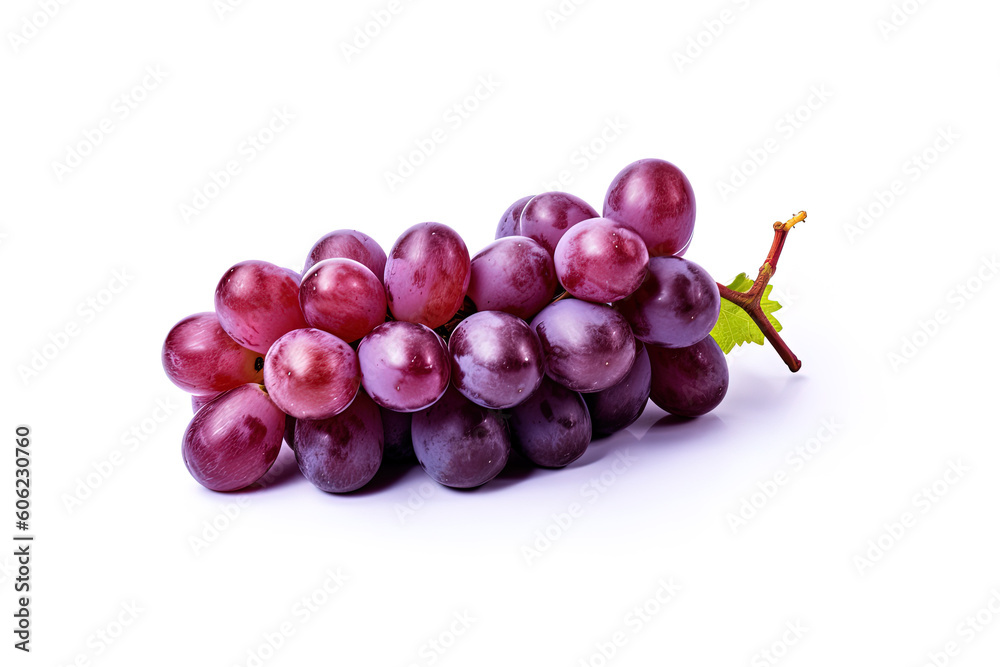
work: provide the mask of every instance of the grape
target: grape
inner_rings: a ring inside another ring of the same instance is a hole
[[[583,395],[588,406],[595,434],[608,435],[615,433],[633,424],[643,412],[650,395],[651,375],[649,356],[645,346],[640,341],[636,341],[636,356],[630,371],[619,383],[603,391]]]
[[[263,386],[256,384],[246,384],[225,392],[198,411],[189,424],[183,437],[182,452],[185,463],[192,476],[205,487],[215,491],[233,491],[247,487],[261,478],[276,460],[281,447],[285,416],[270,400]]]
[[[307,327],[298,302],[299,283],[291,276],[294,272],[263,261],[251,260],[236,264],[227,271],[218,284],[215,294],[215,308],[221,326],[238,344],[265,355],[273,342],[289,331]]]
[[[468,295],[479,310],[492,310],[505,312],[524,319],[530,319],[549,303],[554,295],[557,285],[556,275],[551,255],[535,240],[521,236],[509,236],[492,242],[471,260],[471,274]]]
[[[401,235],[390,252],[385,269],[385,285],[389,307],[395,319],[424,325],[434,328],[444,325],[455,315],[463,303],[470,280],[470,257],[465,243],[453,229],[438,223],[428,222],[412,226]]]
[[[691,242],[696,214],[696,206],[693,188],[684,173],[671,163],[657,159],[645,159],[630,164],[617,175],[609,187],[604,203],[603,216],[624,224],[639,233],[647,244],[650,256],[683,255]]]
[[[511,438],[516,449],[535,465],[552,468],[565,467],[583,455],[591,440],[592,425],[588,409],[581,394],[566,388],[546,377],[538,389],[527,401],[512,409],[510,422]]]
[[[364,265],[381,281],[383,276],[386,262],[386,254],[379,244],[371,237],[359,231],[345,229],[332,232],[326,235],[316,242],[310,251],[301,274],[305,275],[316,264],[326,259],[337,258],[342,258],[354,260]]]
[[[316,487],[326,492],[343,493],[357,490],[366,484],[374,477],[380,466],[383,453],[383,428],[379,407],[360,391],[351,406],[336,416],[316,421],[300,419],[295,422],[295,452],[298,465],[304,476]]]
[[[295,441],[294,437],[297,420],[293,417],[286,415],[285,418],[285,425],[283,438],[286,444],[294,451],[295,449]]]
[[[406,322],[391,321],[380,325],[361,341],[358,351],[364,389],[379,406],[401,412],[412,412],[426,408],[439,399],[447,387],[450,379],[451,363],[447,345],[434,331],[422,325]]]
[[[380,279],[361,263],[350,259],[333,258],[320,261],[307,272],[300,286],[299,301],[306,321],[310,326],[329,332],[349,343],[359,339],[386,320],[386,304],[385,290]]]
[[[546,373],[553,379],[574,391],[593,392],[604,390],[618,383],[630,370],[635,354],[635,342],[627,322],[619,313],[607,306],[571,299],[564,299],[548,306],[533,319],[531,325],[540,339],[545,356]]]
[[[221,392],[212,394],[204,395],[195,394],[191,396],[192,412],[196,413],[203,407],[216,398]]]
[[[551,254],[555,251],[557,244],[567,229],[581,221],[599,217],[598,213],[588,204],[581,199],[571,194],[559,192],[548,192],[534,197],[523,207],[518,234],[535,239]]]
[[[525,206],[534,196],[527,196],[518,200],[507,209],[498,224],[495,237],[497,239],[520,234],[519,225],[522,212]]]
[[[711,332],[719,318],[721,302],[717,284],[703,268],[693,262],[677,257],[656,257],[650,260],[648,277],[633,295],[617,304],[619,310],[632,327],[636,337],[644,342],[667,347],[687,347],[701,340]]]
[[[333,335],[317,329],[308,328],[292,331],[276,341],[265,358],[264,371],[265,384],[273,402],[287,414],[299,419],[327,419],[345,410],[356,397],[360,384],[360,370],[357,355],[347,343]]]
[[[384,457],[386,461],[401,462],[413,461],[414,457],[411,428],[412,418],[412,413],[403,413],[390,410],[380,406],[384,435]]]
[[[570,294],[580,299],[600,303],[606,303],[620,300],[632,294],[645,279],[649,258],[645,243],[639,235],[630,229],[607,219],[595,218],[578,223],[567,231],[557,245],[554,256],[554,265],[560,282]]]
[[[176,385],[187,392],[212,395],[248,383],[260,383],[263,360],[258,353],[241,346],[224,331],[214,313],[206,312],[185,317],[171,329],[164,342],[161,353],[162,365],[169,379]]]
[[[719,346],[710,335],[692,346],[680,348],[665,348],[651,345],[647,347],[652,373],[651,398],[655,404],[667,412],[684,417],[695,417],[708,413],[721,403],[727,392],[729,380],[728,365],[724,354]]]
[[[452,361],[451,379],[453,384],[466,398],[483,407],[499,409],[512,407],[524,401],[538,388],[544,373],[541,345],[536,335],[524,321],[508,313],[484,311],[472,315],[460,323],[450,335],[449,345]]]
[[[454,488],[470,488],[482,485],[491,480],[503,469],[509,456],[510,442],[507,426],[498,413],[470,402],[453,388],[449,388],[443,397],[434,405],[413,415],[412,426],[413,447],[420,466],[438,483]]]

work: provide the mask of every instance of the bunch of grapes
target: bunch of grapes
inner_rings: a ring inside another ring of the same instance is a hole
[[[536,466],[565,467],[583,455],[592,439],[622,430],[638,419],[649,399],[671,414],[693,419],[720,404],[729,386],[725,355],[710,334],[721,312],[717,282],[700,266],[682,257],[692,240],[696,199],[687,177],[670,162],[648,158],[625,167],[610,184],[601,214],[570,193],[550,192],[518,200],[502,215],[494,242],[472,257],[460,236],[448,226],[427,221],[407,229],[387,254],[364,232],[343,230],[324,235],[311,249],[302,274],[262,261],[244,261],[226,270],[215,290],[215,311],[189,316],[172,327],[161,350],[164,369],[174,383],[191,394],[195,414],[183,437],[183,458],[192,476],[209,489],[231,492],[257,482],[277,459],[283,440],[293,449],[300,470],[311,483],[326,492],[350,492],[370,482],[384,461],[416,460],[435,481],[451,487],[473,488],[492,480],[506,466],[512,447]]]

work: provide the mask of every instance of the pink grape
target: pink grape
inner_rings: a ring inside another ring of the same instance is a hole
[[[381,281],[383,277],[386,261],[386,255],[383,249],[373,238],[359,231],[345,229],[331,232],[316,242],[310,251],[301,274],[305,275],[314,265],[323,260],[335,258],[342,258],[354,260],[364,265]]]
[[[247,383],[260,382],[262,378],[263,361],[260,354],[241,346],[224,331],[215,313],[206,312],[192,315],[181,320],[168,333],[161,350],[161,361],[168,378],[181,389],[195,394],[212,395]]]
[[[444,325],[458,312],[464,301],[470,278],[470,257],[465,243],[455,231],[440,223],[427,222],[412,226],[401,235],[391,250],[385,269],[384,281],[390,310],[397,320],[412,322],[434,328]]]
[[[525,206],[533,197],[533,195],[521,198],[512,204],[505,212],[498,224],[496,231],[495,238],[499,239],[510,236],[520,235],[519,227],[521,215]]]
[[[367,484],[376,474],[381,464],[383,453],[383,427],[378,406],[363,392],[359,392],[353,403],[344,411],[332,417],[321,420],[296,420],[294,437],[296,460],[303,475],[315,486],[323,491],[333,493],[344,493],[356,490]]]
[[[624,318],[608,306],[572,299],[564,299],[548,306],[535,317],[531,324],[541,342],[545,357],[546,372],[553,379],[570,389],[580,392],[594,392],[606,389],[619,382],[628,372],[632,365],[636,349],[632,332]]]
[[[657,159],[643,159],[628,165],[613,180],[607,192],[604,204],[603,217],[612,219],[633,229],[644,239],[651,257],[675,255],[683,255],[691,242],[696,214],[696,204],[693,188],[684,173],[671,163]]]
[[[581,394],[566,388],[546,377],[536,392],[526,401],[511,410],[510,427],[512,443],[516,450],[537,466],[552,468],[565,467],[582,456],[591,442],[592,428],[588,409]]]
[[[298,300],[299,286],[291,271],[263,261],[251,260],[238,263],[228,270],[218,284],[215,294],[215,308],[222,328],[240,345],[262,354],[266,353],[274,341],[289,331],[307,327]]]
[[[599,217],[597,211],[583,200],[571,194],[560,192],[549,192],[535,196],[524,207],[521,216],[518,234],[532,238],[539,242],[550,254],[554,253],[556,247],[563,234],[571,227],[581,221]]]
[[[708,413],[720,404],[727,392],[729,383],[728,365],[724,354],[719,346],[710,335],[692,346],[680,348],[665,348],[653,345],[647,346],[651,368],[651,399],[659,408],[678,416],[692,418]]]
[[[432,406],[413,415],[412,428],[413,446],[418,461],[427,474],[440,484],[456,488],[473,488],[492,480],[504,467],[509,457],[510,441],[507,426],[498,413],[479,406],[466,399],[455,388],[450,388],[440,400]]]
[[[263,386],[256,384],[246,384],[225,392],[199,410],[188,425],[183,438],[182,452],[185,463],[194,478],[205,487],[217,491],[233,491],[247,487],[261,478],[276,460],[281,447],[286,416],[270,400]]]
[[[428,407],[440,398],[448,386],[450,378],[451,362],[447,346],[440,336],[425,326],[408,322],[391,321],[380,325],[361,341],[358,351],[364,389],[379,406],[400,412],[413,412]]]
[[[466,398],[481,406],[497,409],[510,408],[523,402],[538,388],[544,374],[541,344],[533,331],[523,320],[506,313],[490,311],[482,311],[469,316],[454,329],[448,342],[452,360],[451,382]]]
[[[691,261],[677,257],[656,257],[650,260],[648,276],[638,290],[628,298],[615,305],[631,326],[637,338],[644,342],[667,347],[687,347],[703,339],[711,332],[719,318],[721,302],[717,284],[703,268]]]
[[[360,384],[360,370],[356,352],[345,342],[332,334],[308,327],[290,332],[276,341],[265,358],[264,371],[265,385],[274,403],[287,414],[298,419],[327,419],[345,410],[356,397]]]
[[[471,274],[468,295],[479,310],[492,310],[505,312],[524,319],[530,319],[549,303],[554,296],[557,285],[556,273],[550,253],[537,241],[523,236],[508,236],[492,242],[471,260]]]
[[[363,337],[386,319],[386,304],[385,290],[380,279],[361,263],[350,259],[333,258],[320,261],[307,272],[301,283],[299,294],[299,302],[306,321],[311,326],[333,334],[347,342],[352,342]]]
[[[576,224],[567,231],[557,245],[554,256],[554,265],[560,282],[567,291],[577,298],[598,303],[607,303],[621,300],[634,292],[642,283],[646,275],[649,257],[644,241],[636,232],[613,221],[601,218],[595,218]]]
[[[650,395],[651,378],[650,361],[646,347],[641,341],[636,341],[636,356],[630,371],[619,383],[600,392],[585,394],[584,398],[588,406],[595,435],[610,435],[624,429],[634,423],[644,411]]]

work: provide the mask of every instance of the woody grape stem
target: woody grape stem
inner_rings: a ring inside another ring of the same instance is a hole
[[[737,292],[717,282],[721,297],[726,299],[743,309],[759,328],[792,372],[797,372],[801,367],[801,362],[791,350],[771,324],[761,306],[763,292],[776,270],[778,260],[789,232],[794,226],[806,219],[807,213],[803,211],[787,221],[774,223],[775,236],[767,256],[751,288],[746,292]]]

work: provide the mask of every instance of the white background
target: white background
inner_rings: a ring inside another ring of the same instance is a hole
[[[348,59],[343,49],[386,3],[245,2],[226,12],[211,2],[68,2],[47,19],[32,0],[10,0],[3,9],[0,236],[4,360],[0,534],[13,533],[13,437],[16,424],[33,428],[33,652],[13,650],[13,547],[1,549],[3,664],[175,664],[266,665],[650,665],[924,665],[935,652],[939,664],[994,665],[1000,652],[1000,490],[996,427],[996,249],[998,8],[994,2],[909,2],[891,25],[892,1],[675,3],[593,0],[553,19],[558,2],[407,1],[369,44]],[[159,348],[169,327],[186,314],[211,309],[214,285],[230,264],[254,257],[299,269],[312,242],[333,228],[361,228],[387,247],[410,224],[433,219],[458,229],[474,253],[489,241],[503,209],[520,196],[541,191],[567,169],[566,188],[600,207],[608,182],[627,162],[655,155],[685,170],[698,196],[698,223],[689,255],[722,281],[759,266],[772,239],[771,224],[805,208],[809,219],[791,233],[775,279],[785,337],[805,365],[793,376],[770,349],[753,346],[731,354],[730,396],[711,416],[677,425],[652,406],[630,430],[594,446],[563,472],[512,470],[475,493],[438,488],[418,469],[380,479],[373,490],[341,498],[317,492],[292,467],[264,491],[220,496],[201,488],[183,468],[179,443],[190,414],[187,399],[161,372]],[[394,190],[385,178],[440,126],[446,139]],[[194,217],[181,213],[231,159],[241,171]],[[250,160],[240,145],[267,126],[276,108],[295,118]],[[450,108],[478,92],[482,98],[459,124]],[[84,144],[105,119],[111,129],[91,151]],[[89,153],[68,172],[57,166],[76,150]],[[322,586],[337,571],[348,580],[331,595]],[[822,436],[804,466],[793,452]],[[105,292],[118,271],[128,277],[124,290]],[[274,652],[264,639],[291,629]],[[860,208],[873,210],[872,222],[856,227]],[[661,581],[680,589],[665,603]],[[759,496],[781,472],[786,483]],[[302,597],[322,602],[306,614]]]

